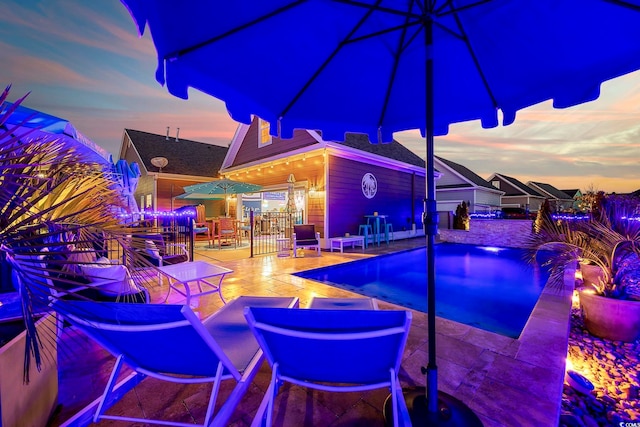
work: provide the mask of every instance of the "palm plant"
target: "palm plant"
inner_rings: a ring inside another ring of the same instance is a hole
[[[0,97],[0,260],[12,269],[14,287],[18,285],[24,323],[27,335],[27,347],[25,351],[25,376],[33,355],[38,368],[42,360],[40,349],[47,349],[48,344],[39,339],[35,325],[37,317],[48,310],[53,288],[63,286],[59,291],[82,283],[72,267],[73,261],[59,255],[72,253],[102,242],[107,238],[125,251],[129,250],[126,238],[127,230],[119,216],[124,205],[118,184],[108,165],[89,160],[84,152],[67,144],[54,136],[29,140],[28,138],[14,136],[14,127],[4,124],[25,97],[12,104],[5,103],[11,87],[7,87]],[[57,269],[70,271],[61,282],[54,284],[49,280],[53,266]],[[42,263],[45,256],[53,262]]]
[[[633,220],[633,211],[637,208],[630,203],[622,203],[622,199],[613,197],[604,200],[601,207],[589,219],[573,221],[563,220],[554,220],[550,215],[539,218],[539,222],[527,245],[535,256],[542,251],[549,251],[554,255],[545,263],[550,267],[551,277],[556,283],[560,283],[566,265],[589,264],[599,267],[602,273],[595,283],[589,283],[597,295],[619,299],[627,299],[632,296],[629,291],[640,272],[637,266],[640,256],[640,221]]]

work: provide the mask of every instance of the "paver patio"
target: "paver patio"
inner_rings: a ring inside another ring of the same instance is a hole
[[[437,356],[439,388],[465,402],[480,418],[486,427],[511,426],[557,426],[561,402],[571,300],[571,291],[560,292],[546,288],[543,292],[520,338],[513,339],[437,317]],[[398,251],[424,245],[424,238],[416,238],[368,249],[363,254],[359,248],[341,253],[323,252],[321,257],[312,256],[309,250],[303,258],[279,258],[276,254],[251,258],[239,251],[197,251],[195,258],[224,266],[233,270],[224,280],[222,293],[228,301],[241,295],[296,296],[304,308],[312,297],[350,297],[352,293],[294,276],[294,272],[355,260],[381,253]],[[384,426],[382,409],[388,393],[383,390],[360,393],[325,393],[285,384],[276,400],[273,424],[281,426]],[[60,356],[60,409],[50,424],[57,427],[101,394],[115,359],[71,328],[67,328],[62,338],[73,354],[68,351]],[[148,377],[111,409],[114,413],[133,412],[138,415],[184,422],[202,422],[207,403],[208,385],[172,385]],[[414,311],[410,335],[404,354],[400,375],[403,386],[422,386],[425,382],[420,370],[427,362],[428,354],[426,314]],[[230,426],[249,426],[270,379],[270,369],[266,361],[233,415]],[[203,317],[217,310],[222,303],[216,294],[193,299],[192,305]],[[152,300],[157,303],[165,299],[167,289],[167,284],[151,289]],[[217,407],[221,405],[233,386],[223,384]],[[380,309],[400,308],[379,300]],[[180,303],[178,294],[171,294],[170,302]],[[97,425],[124,425],[106,420]],[[573,275],[568,271],[569,283],[573,283]]]

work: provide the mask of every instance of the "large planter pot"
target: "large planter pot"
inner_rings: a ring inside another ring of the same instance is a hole
[[[587,291],[580,291],[580,303],[585,327],[592,335],[609,340],[629,342],[634,341],[640,337],[640,301],[626,300],[621,300],[599,296]]]
[[[39,320],[36,325],[40,338],[47,347],[42,349],[47,355],[43,361],[41,371],[36,370],[35,361],[32,360],[30,371],[30,384],[23,384],[23,373],[26,333],[23,331],[0,348],[0,426],[40,427],[47,425],[48,420],[57,405],[58,397],[58,379],[56,337],[55,320],[49,315]]]
[[[600,267],[596,265],[584,264],[580,263],[580,270],[582,275],[583,281],[586,286],[599,283],[600,279],[604,278],[604,273]]]

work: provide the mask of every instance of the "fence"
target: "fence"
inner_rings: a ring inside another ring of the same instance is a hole
[[[276,252],[282,248],[278,246],[286,245],[289,249],[291,244],[290,240],[294,224],[301,224],[303,221],[303,211],[298,211],[290,213],[286,212],[269,212],[259,215],[255,215],[253,211],[250,211],[250,239],[251,257]]]

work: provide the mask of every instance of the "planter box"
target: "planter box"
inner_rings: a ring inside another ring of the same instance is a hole
[[[38,371],[33,360],[30,369],[30,384],[24,384],[23,377],[26,332],[21,333],[6,344],[0,348],[0,425],[4,427],[41,427],[46,425],[49,418],[57,405],[58,395],[57,347],[55,321],[55,314],[45,316],[37,322],[37,328],[43,346],[42,350],[43,360],[41,371]]]

